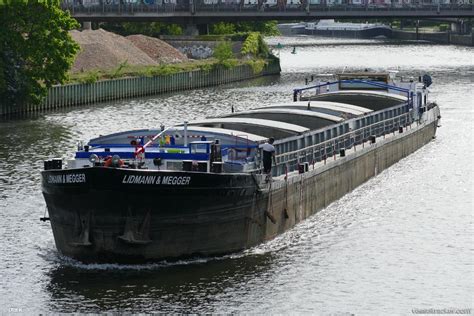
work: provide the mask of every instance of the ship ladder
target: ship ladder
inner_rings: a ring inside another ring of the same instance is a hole
[[[285,206],[283,211],[284,215],[284,218],[287,219],[289,218],[288,207],[288,166],[289,165],[285,164],[285,201]]]
[[[273,224],[276,224],[276,220],[273,214],[273,206],[272,185],[272,181],[270,181],[269,184],[269,196],[267,205],[267,209],[265,212],[265,214],[270,220]]]

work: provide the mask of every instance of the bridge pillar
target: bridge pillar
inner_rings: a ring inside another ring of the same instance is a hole
[[[471,29],[471,25],[470,23],[463,20],[460,21],[451,23],[451,30],[453,33],[462,34],[469,34]]]
[[[185,30],[184,29],[184,34],[190,36],[194,36],[199,35],[199,31],[197,25],[195,24],[187,24]]]
[[[455,33],[459,33],[461,32],[461,28],[459,23],[458,22],[454,22],[452,23],[451,24],[451,29],[450,27],[451,32]]]
[[[416,20],[415,24],[416,26],[416,40],[419,40],[419,20]]]
[[[90,22],[83,22],[82,25],[82,30],[91,30],[92,28],[92,23]]]

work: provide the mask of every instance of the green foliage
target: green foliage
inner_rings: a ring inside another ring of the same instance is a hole
[[[122,23],[104,23],[100,26],[104,29],[124,36],[139,34],[155,37],[162,35],[180,35],[184,33],[182,27],[176,24],[171,24],[159,22],[124,22]]]
[[[89,71],[86,76],[79,82],[83,83],[87,83],[90,84],[95,83],[98,81],[100,76],[99,71]]]
[[[205,64],[204,64],[199,68],[202,70],[206,72],[210,72],[213,69],[214,65],[215,64],[209,63]]]
[[[197,70],[210,71],[215,68],[220,66],[229,67],[238,64],[242,64],[242,62],[236,59],[231,59],[227,60],[222,63],[212,57],[211,59],[173,64],[166,64],[155,66],[145,66],[131,65],[123,63],[123,68],[121,68],[119,77],[141,77],[164,76],[182,72],[187,72]],[[99,80],[106,79],[114,79],[118,68],[111,70],[98,70],[71,74],[68,83],[73,83],[77,82],[82,83],[93,83]]]
[[[223,35],[234,34],[235,32],[235,26],[233,23],[219,22],[214,24],[212,24],[210,29],[210,33],[216,35]]]
[[[277,21],[268,21],[264,22],[243,22],[237,23],[236,28],[237,32],[258,32],[266,36],[271,36],[280,35],[280,33],[277,27]]]
[[[232,51],[232,47],[231,42],[227,41],[223,42],[220,42],[214,49],[213,56],[221,63],[229,59],[235,58],[234,57],[234,55]]]
[[[55,84],[64,82],[67,78],[67,72],[71,66],[79,47],[71,38],[68,31],[80,26],[68,13],[60,9],[58,0],[40,0],[12,1],[4,1],[4,5],[0,6],[0,66],[0,101],[12,104],[39,103],[49,87]]]
[[[128,60],[126,60],[119,64],[119,65],[112,74],[111,77],[113,78],[117,78],[121,76],[122,72],[122,70],[128,66]]]
[[[440,24],[439,27],[439,31],[443,32],[444,31],[449,31],[451,29],[449,24]]]
[[[233,58],[225,60],[221,62],[220,61],[220,66],[221,65],[225,68],[229,69],[233,68],[239,64],[239,61],[237,59]]]
[[[269,54],[269,49],[265,42],[264,42],[263,38],[261,34],[256,32],[253,32],[248,35],[243,44],[241,50],[242,55],[244,55],[263,58],[267,58]]]
[[[226,35],[240,33],[260,32],[264,35],[268,36],[279,35],[280,33],[277,27],[277,21],[267,21],[265,22],[249,22],[229,23],[221,22],[213,24],[210,29],[210,34],[217,35]]]
[[[241,51],[242,55],[250,55],[257,56],[258,52],[258,33],[254,32],[255,33],[250,33],[244,42],[242,46]]]
[[[176,24],[167,24],[165,28],[164,29],[164,33],[168,35],[181,35],[183,34],[183,30],[182,27]]]
[[[264,68],[268,63],[266,60],[260,59],[256,59],[254,60],[248,60],[246,63],[251,66],[252,70],[253,70],[254,74],[258,74],[262,72]]]

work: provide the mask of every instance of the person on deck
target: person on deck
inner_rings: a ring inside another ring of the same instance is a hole
[[[269,138],[268,142],[266,143],[262,146],[263,154],[263,160],[264,172],[269,176],[266,178],[269,178],[271,174],[272,162],[276,165],[275,156],[275,147],[273,146],[274,140],[274,138]]]

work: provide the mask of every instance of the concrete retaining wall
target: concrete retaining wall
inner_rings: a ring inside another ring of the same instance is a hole
[[[215,47],[222,42],[216,41],[204,41],[188,40],[190,41],[182,40],[167,40],[166,42],[186,55],[190,58],[197,59],[203,59],[207,58],[212,57]],[[232,50],[235,56],[241,56],[240,52],[242,48],[243,42],[241,41],[232,41],[231,44]]]
[[[89,84],[72,84],[59,86],[55,86],[49,89],[48,94],[43,103],[38,105],[13,106],[11,105],[0,105],[0,116],[63,108],[86,104],[91,104],[99,102],[151,95],[175,91],[187,90],[191,89],[217,85],[254,78],[267,75],[275,75],[279,74],[281,70],[278,60],[273,60],[265,67],[261,73],[255,73],[249,65],[242,65],[229,69],[221,67],[208,71],[199,70],[179,73],[164,76],[123,78],[111,80],[104,80]]]
[[[392,30],[392,37],[397,39],[408,40],[422,40],[437,43],[446,44],[450,44],[466,46],[474,46],[474,35],[463,35],[453,34],[449,32],[435,32],[431,33],[417,32],[419,33],[397,30]]]

